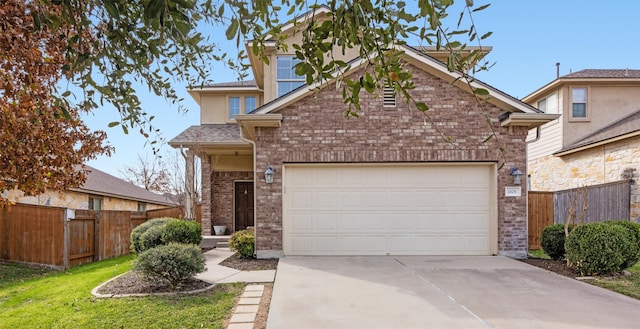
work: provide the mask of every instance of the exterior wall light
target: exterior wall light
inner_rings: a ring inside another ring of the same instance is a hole
[[[516,167],[512,167],[510,170],[510,173],[513,178],[513,184],[516,185],[520,185],[521,183],[521,179],[523,175],[523,173],[520,169]]]
[[[266,169],[264,173],[265,181],[266,184],[272,184],[275,171],[271,165],[269,165],[267,169]]]

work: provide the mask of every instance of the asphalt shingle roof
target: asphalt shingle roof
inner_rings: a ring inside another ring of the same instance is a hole
[[[203,87],[255,87],[257,86],[255,80],[242,80],[244,81],[226,82],[208,84]]]
[[[100,195],[118,196],[124,199],[129,199],[143,202],[159,204],[170,206],[174,206],[178,204],[167,196],[154,193],[92,167],[85,166],[88,172],[86,182],[79,188],[74,190],[79,190],[93,194]]]
[[[640,109],[630,115],[619,120],[571,144],[559,151],[558,153],[560,153],[581,147],[601,142],[621,136],[635,132],[640,131]]]
[[[195,125],[188,128],[178,135],[169,141],[169,145],[174,146],[178,146],[182,145],[186,146],[195,144],[202,145],[222,143],[238,143],[249,144],[241,138],[238,124],[231,124],[211,124]]]
[[[582,78],[640,78],[640,70],[626,69],[587,69],[579,71],[560,77],[563,78],[569,78],[567,79],[577,78],[581,79]]]

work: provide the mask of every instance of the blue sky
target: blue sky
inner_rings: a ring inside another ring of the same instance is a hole
[[[517,98],[522,98],[556,78],[556,63],[560,62],[560,75],[585,69],[640,69],[640,1],[632,0],[599,1],[595,0],[494,0],[489,8],[474,14],[474,20],[480,35],[492,30],[493,35],[483,42],[483,46],[494,47],[487,59],[496,63],[488,72],[482,72],[477,78]],[[135,166],[138,155],[153,159],[152,149],[135,130],[125,135],[120,127],[108,128],[108,123],[120,119],[115,110],[106,107],[86,116],[87,125],[94,130],[106,130],[110,144],[117,149],[111,157],[103,157],[90,161],[89,165],[116,176],[120,176],[120,170],[126,166]],[[199,124],[199,107],[186,91],[186,86],[175,87],[185,99],[184,106],[190,110],[187,114],[178,113],[178,109],[143,89],[139,90],[145,111],[155,116],[154,125],[162,131],[162,136],[169,140],[190,126]],[[211,79],[215,82],[236,81],[236,76],[221,63],[211,63],[211,71],[216,73]],[[235,42],[226,41],[223,31],[211,31],[214,39],[225,52],[236,52]],[[160,152],[166,157],[175,151],[167,145],[162,145]],[[453,25],[457,19],[457,12],[452,11]],[[488,1],[475,1],[476,7]],[[456,3],[464,4],[463,0],[456,0]]]

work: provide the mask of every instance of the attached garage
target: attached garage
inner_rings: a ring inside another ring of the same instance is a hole
[[[388,164],[329,164],[305,165],[285,164],[283,170],[283,249],[285,255],[490,255],[497,253],[497,213],[495,163]]]

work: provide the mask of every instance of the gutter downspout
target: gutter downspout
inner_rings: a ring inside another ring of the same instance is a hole
[[[256,156],[256,146],[255,141],[248,139],[244,134],[243,128],[239,124],[238,126],[240,133],[240,138],[245,141],[252,145],[253,160],[254,190],[254,198],[253,196],[254,203],[253,207],[254,211],[253,221],[254,233],[254,242],[255,244],[253,257],[257,259],[257,243],[258,238],[257,227],[257,218],[256,220],[257,213],[256,209],[257,203],[257,199],[256,195],[257,191],[257,186],[256,182],[259,178],[257,177]]]

